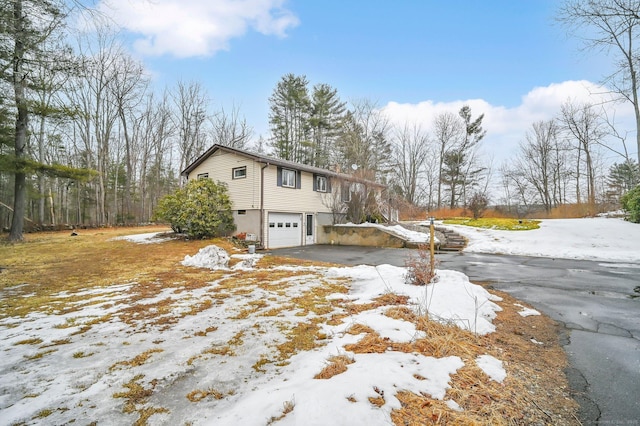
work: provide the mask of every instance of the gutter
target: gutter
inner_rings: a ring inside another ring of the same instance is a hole
[[[261,248],[265,249],[264,240],[264,170],[269,167],[270,164],[267,161],[261,168],[260,191],[260,234]]]

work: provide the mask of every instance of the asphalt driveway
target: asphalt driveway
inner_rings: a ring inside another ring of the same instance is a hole
[[[563,344],[571,365],[567,373],[576,398],[581,406],[580,417],[583,424],[640,424],[640,310],[640,265],[619,263],[466,253],[436,255],[440,268],[461,271],[476,281],[490,282],[492,286],[532,305],[564,326]],[[402,249],[344,246],[314,245],[310,246],[271,250],[276,255],[348,265],[366,264],[370,265],[389,264],[401,267],[414,250]]]

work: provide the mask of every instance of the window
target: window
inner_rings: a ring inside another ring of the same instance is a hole
[[[309,214],[307,215],[306,216],[306,236],[313,236],[313,229],[314,227],[313,222],[314,216]]]
[[[301,171],[297,171],[292,169],[286,169],[278,166],[277,171],[277,186],[282,187],[298,189],[302,188],[301,187]],[[315,180],[313,180],[314,184],[315,186]]]
[[[316,175],[315,180],[315,185],[316,191],[321,192],[327,192],[327,177],[325,176]]]
[[[341,187],[341,199],[343,202],[347,202],[351,201],[351,185],[348,183],[343,183]]]
[[[296,188],[296,172],[293,170],[286,169],[282,169],[282,186],[285,187]]]
[[[201,173],[197,175],[197,179],[207,179],[209,177],[208,173]]]
[[[246,210],[238,210],[238,215],[246,215]]]
[[[239,179],[246,178],[247,173],[246,169],[246,165],[242,167],[234,168],[233,171],[233,179]]]

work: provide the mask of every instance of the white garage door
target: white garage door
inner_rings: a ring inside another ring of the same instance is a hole
[[[302,245],[302,214],[280,213],[269,213],[268,218],[268,244],[269,248],[287,247],[298,246]]]

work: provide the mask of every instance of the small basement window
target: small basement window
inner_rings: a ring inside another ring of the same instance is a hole
[[[239,179],[246,178],[247,173],[246,166],[241,167],[235,168],[233,170],[233,179]]]
[[[197,175],[197,179],[205,179],[209,178],[209,174],[207,173],[201,173]]]
[[[238,210],[238,215],[246,215],[246,210]]]

